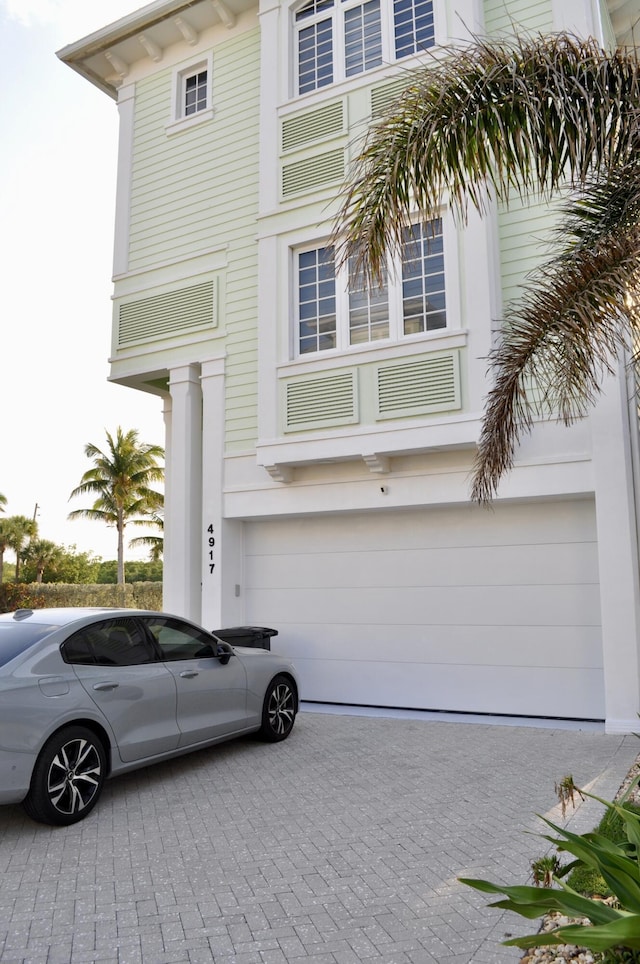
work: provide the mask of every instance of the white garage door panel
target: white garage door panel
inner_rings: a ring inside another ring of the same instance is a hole
[[[245,613],[247,621],[277,627],[277,649],[293,658],[300,672],[303,698],[311,700],[480,712],[596,718],[603,714],[603,682],[594,504],[587,500],[500,505],[490,512],[474,507],[329,515],[303,519],[250,523],[245,526]]]
[[[285,587],[300,588],[307,586],[381,587],[485,585],[489,581],[495,585],[587,583],[598,584],[597,547],[592,543],[478,547],[474,546],[398,549],[377,548],[364,551],[309,551],[309,546],[302,552],[254,556],[247,560],[246,577],[248,584],[279,590]]]
[[[324,624],[321,635],[314,626],[280,623],[279,635],[273,643],[274,649],[298,662],[301,654],[310,659],[411,663],[464,665],[468,664],[492,666],[550,667],[602,669],[602,651],[599,627],[553,627],[542,635],[538,627],[474,627],[472,634],[467,627],[447,627],[401,626],[391,630],[376,625],[351,627],[340,624]]]
[[[570,586],[496,587],[463,587],[349,589],[301,589],[294,592],[288,586],[289,600],[286,612],[287,619],[296,622],[322,623],[327,620],[359,625],[363,620],[392,627],[404,624],[451,625],[534,625],[542,627],[557,625],[580,625],[591,626],[600,624],[598,597],[593,587]],[[264,622],[282,615],[281,592],[273,590],[252,590],[252,606]]]
[[[303,699],[320,702],[332,702],[357,705],[382,705],[410,708],[427,708],[466,712],[554,717],[604,718],[604,703],[601,671],[589,670],[503,667],[459,666],[388,663],[310,660],[297,660],[298,669],[306,682],[302,692]],[[371,702],[371,693],[385,692],[387,703]],[[442,697],[446,692],[447,698],[444,706]]]
[[[376,551],[382,548],[395,549],[516,545],[531,544],[536,545],[596,542],[596,533],[593,503],[586,500],[532,503],[525,507],[518,505],[497,505],[490,510],[474,506],[354,514],[346,513],[330,517],[322,516],[288,520],[250,523],[246,529],[245,542],[248,558],[258,555],[272,556],[323,551],[348,552],[359,549]],[[380,541],[380,533],[384,533],[384,543]]]

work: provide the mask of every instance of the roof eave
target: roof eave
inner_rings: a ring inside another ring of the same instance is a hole
[[[93,55],[104,52],[117,44],[150,28],[170,16],[182,12],[195,4],[198,0],[154,0],[154,2],[79,40],[60,49],[56,54],[58,58],[111,97],[117,100],[117,88],[86,66],[86,61]]]

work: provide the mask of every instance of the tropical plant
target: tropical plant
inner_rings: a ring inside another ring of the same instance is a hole
[[[156,535],[150,533],[130,539],[129,547],[138,547],[143,546],[149,548],[149,560],[152,562],[159,562],[162,558],[164,547],[164,540],[163,536],[164,526],[164,519],[163,515],[164,503],[163,496],[159,494],[159,499],[157,509],[151,512],[149,519],[139,520],[134,520],[133,525],[144,525],[156,528],[162,534]]]
[[[97,573],[102,559],[90,552],[78,551],[75,545],[69,546],[60,546],[61,554],[53,571],[46,571],[43,575],[43,582],[47,583],[52,582],[70,584],[95,584],[97,580]]]
[[[558,836],[540,834],[544,839],[552,843],[557,851],[571,853],[576,859],[558,869],[552,878],[558,887],[507,886],[476,879],[460,878],[461,882],[486,893],[503,894],[506,898],[489,905],[513,911],[528,919],[534,919],[556,911],[571,918],[586,919],[588,923],[563,924],[550,931],[510,939],[504,944],[526,948],[573,943],[593,951],[640,951],[640,813],[625,807],[625,801],[639,781],[636,777],[619,803],[610,802],[583,790],[580,794],[598,801],[621,821],[624,836],[620,843],[597,831],[579,835],[557,825],[545,817],[541,818]],[[593,869],[602,877],[615,900],[615,905],[579,893],[561,879],[580,865]]]
[[[8,518],[4,518],[0,520],[0,585],[3,581],[4,575],[4,555],[6,550],[10,548],[9,540],[11,536],[11,532]]]
[[[26,577],[29,567],[35,572],[35,582],[42,583],[45,569],[55,570],[62,561],[65,549],[52,541],[38,538],[31,540],[23,553],[24,568],[23,573],[23,581],[32,581]]]
[[[16,559],[15,572],[15,581],[20,582],[20,568],[23,554],[26,544],[37,535],[38,527],[36,519],[21,515],[15,515],[6,518],[6,539],[7,545],[15,554]]]
[[[0,512],[4,512],[5,511],[4,507],[7,503],[7,498],[1,492],[0,494]]]
[[[142,582],[163,582],[163,565],[161,561],[130,560],[125,562],[125,578],[127,584]],[[96,584],[115,584],[117,580],[117,560],[102,561],[99,566],[96,580]]]
[[[117,529],[118,585],[124,584],[125,578],[124,563],[124,533],[127,525],[137,519],[153,515],[157,510],[161,494],[151,488],[152,483],[164,480],[164,469],[157,461],[165,456],[161,446],[139,442],[137,430],[124,431],[118,426],[115,436],[106,432],[107,446],[105,452],[90,442],[85,447],[85,455],[94,461],[93,467],[85,472],[80,483],[72,492],[70,498],[92,493],[96,498],[91,508],[75,510],[69,513],[69,518],[85,518],[97,520]]]
[[[501,342],[490,354],[489,365],[494,381],[488,396],[472,485],[472,496],[481,503],[491,500],[504,473],[512,466],[517,443],[532,427],[534,418],[554,411],[566,425],[582,415],[600,392],[603,373],[614,370],[616,355],[640,334],[640,124],[640,69],[635,53],[604,51],[593,39],[580,40],[565,34],[501,41],[477,40],[408,74],[406,90],[370,132],[355,164],[333,235],[341,260],[355,265],[372,285],[383,276],[386,252],[400,245],[403,228],[416,214],[427,222],[438,216],[445,195],[457,219],[465,220],[470,204],[484,215],[493,199],[507,203],[513,194],[547,199],[564,190],[555,256],[528,279],[521,301],[506,309]]]

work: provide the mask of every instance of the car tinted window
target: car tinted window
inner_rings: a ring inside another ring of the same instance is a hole
[[[145,617],[144,621],[156,640],[163,660],[172,661],[177,660],[210,657],[215,654],[216,639],[195,627],[167,617]]]
[[[155,661],[157,657],[138,622],[133,620],[119,619],[88,625],[67,639],[62,648],[62,655],[66,662],[85,665],[116,666],[127,666],[147,663]]]
[[[27,624],[15,622],[0,622],[0,665],[4,665],[15,657],[28,649],[33,644],[55,630],[56,626],[41,624]]]

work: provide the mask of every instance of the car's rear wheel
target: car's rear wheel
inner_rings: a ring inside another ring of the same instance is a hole
[[[72,726],[57,732],[44,746],[37,760],[33,771],[30,790],[23,804],[26,811],[34,820],[52,825],[70,825],[84,818],[93,809],[101,793],[106,775],[106,755],[102,742],[91,730],[81,726]]]
[[[260,736],[270,742],[278,742],[288,737],[294,725],[297,708],[297,696],[294,685],[288,677],[283,675],[278,675],[272,680],[267,689],[263,706],[262,721]]]

